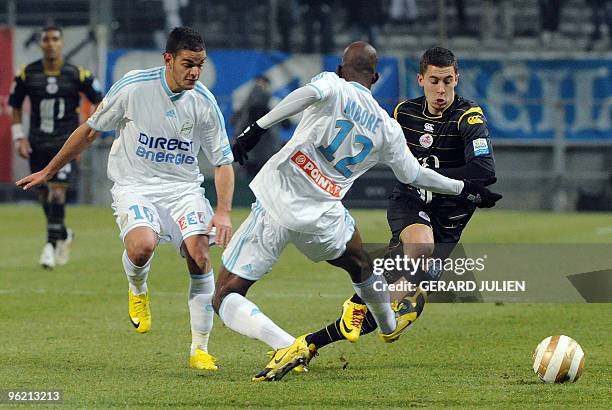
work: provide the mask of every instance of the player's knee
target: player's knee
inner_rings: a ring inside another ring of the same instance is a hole
[[[404,254],[413,257],[428,257],[432,255],[434,250],[434,243],[433,234],[431,228],[421,225],[411,225],[400,234],[400,241],[402,242]]]
[[[215,313],[219,314],[219,309],[222,301],[224,297],[225,296],[221,294],[221,287],[217,284],[216,284],[212,300],[213,310],[214,308]]]
[[[226,283],[221,283],[217,282],[215,286],[214,295],[213,293],[212,303],[214,311],[219,315],[219,310],[224,298],[230,294],[236,292],[230,284]]]
[[[429,257],[433,254],[434,250],[434,243],[404,243],[403,246],[405,254],[415,258],[423,257],[425,258]]]
[[[37,193],[38,197],[38,199],[41,203],[48,202],[49,195],[49,191],[47,187],[45,186],[41,186]]]
[[[134,265],[139,266],[144,266],[151,258],[155,249],[155,245],[144,241],[134,246],[128,247],[127,251],[129,259]]]
[[[59,203],[61,204],[65,202],[66,192],[65,188],[56,186],[49,188],[48,195],[48,201],[54,203]]]
[[[224,298],[232,293],[236,293],[242,296],[245,296],[252,282],[244,280],[226,271],[222,265],[221,267],[217,282],[216,281],[214,293],[212,300],[213,308],[217,314],[219,314],[219,310]]]
[[[211,268],[210,260],[210,256],[208,252],[202,251],[200,251],[195,253],[192,257],[195,263],[201,272],[204,273],[209,272]]]

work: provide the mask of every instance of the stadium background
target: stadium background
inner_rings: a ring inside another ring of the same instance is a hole
[[[459,58],[461,79],[458,93],[481,103],[489,122],[496,157],[500,191],[505,195],[497,210],[478,213],[463,236],[468,243],[586,243],[612,243],[609,214],[575,213],[576,208],[610,211],[612,207],[612,57],[609,22],[612,17],[610,1],[564,0],[561,4],[558,30],[550,34],[537,0],[414,1],[418,13],[391,20],[392,1],[355,1],[40,0],[0,0],[0,44],[5,53],[0,61],[0,203],[1,228],[0,265],[0,323],[6,338],[0,351],[0,387],[63,387],[67,402],[74,406],[174,405],[189,406],[204,403],[192,391],[206,385],[211,402],[245,406],[308,405],[336,406],[338,399],[364,379],[384,381],[383,389],[369,385],[341,402],[346,406],[380,405],[397,406],[512,406],[518,398],[528,405],[558,404],[605,407],[609,404],[612,310],[610,304],[468,305],[431,305],[426,321],[412,329],[414,344],[383,346],[372,336],[355,347],[340,343],[316,361],[313,373],[280,389],[251,387],[247,377],[265,361],[262,345],[231,333],[217,321],[212,343],[229,369],[209,380],[194,379],[181,361],[188,328],[184,302],[185,278],[175,279],[183,264],[169,246],[158,251],[152,280],[158,329],[145,343],[133,337],[124,316],[124,282],[119,261],[120,247],[110,212],[105,160],[113,135],[103,137],[82,157],[80,182],[71,199],[77,206],[68,209],[68,222],[78,233],[71,264],[50,273],[41,273],[36,263],[43,236],[43,215],[34,204],[34,195],[14,188],[13,181],[27,172],[26,162],[15,157],[10,134],[10,113],[7,101],[13,75],[22,64],[41,58],[35,37],[40,27],[53,22],[65,28],[65,55],[94,72],[107,89],[128,70],[159,65],[166,26],[178,21],[201,30],[210,54],[201,80],[216,95],[231,134],[229,118],[247,96],[258,73],[269,76],[274,97],[279,99],[320,71],[334,69],[343,46],[357,38],[351,19],[356,9],[366,10],[375,29],[383,76],[373,93],[390,112],[398,100],[420,95],[415,79],[420,53],[437,43],[451,48]],[[262,309],[273,312],[294,295],[300,301],[277,313],[290,332],[313,330],[333,318],[350,289],[343,274],[324,265],[312,265],[290,247],[271,277],[252,292]],[[587,374],[577,385],[561,390],[541,390],[529,368],[530,350],[545,336],[563,332],[578,339],[587,352]],[[346,201],[368,240],[381,243],[389,239],[385,219],[383,209],[394,178],[385,167],[373,169],[357,183]],[[334,46],[325,51],[317,41],[310,53],[303,29],[312,19],[317,33],[329,24]],[[251,199],[246,176],[237,168],[236,206],[246,206]],[[159,355],[151,371],[146,362],[135,363],[129,352],[141,348]],[[287,21],[294,27],[288,51],[281,34]],[[149,377],[149,384],[133,387],[133,372]],[[304,277],[310,275],[301,292],[285,293]],[[322,4],[320,13],[307,14],[308,5]],[[236,209],[235,226],[246,216],[244,209]],[[601,37],[595,36],[595,22],[602,21]],[[33,326],[40,337],[29,337]]]
[[[107,1],[65,0],[51,1],[0,1],[0,22],[7,23],[0,38],[6,51],[0,67],[2,101],[0,143],[2,148],[0,201],[25,199],[9,183],[27,171],[26,163],[10,155],[9,112],[6,103],[12,71],[40,56],[34,36],[42,25],[51,21],[66,27],[66,51],[72,60],[92,70],[107,88],[129,70],[159,65],[165,27],[178,21],[201,29],[210,52],[202,80],[216,96],[231,134],[230,116],[244,102],[258,73],[270,77],[272,94],[278,100],[322,70],[334,70],[340,50],[357,35],[350,22],[356,8],[365,8],[372,20],[368,27],[377,27],[376,43],[381,57],[381,82],[374,87],[374,94],[389,112],[400,99],[418,96],[420,91],[414,79],[422,50],[434,44],[445,44],[459,55],[461,76],[458,93],[481,103],[487,115],[495,149],[500,188],[506,196],[499,208],[566,211],[575,209],[581,190],[592,195],[591,207],[610,208],[612,148],[612,56],[608,22],[612,17],[610,1],[599,1],[593,12],[589,0],[568,0],[561,2],[558,32],[548,35],[541,30],[548,16],[540,16],[539,1],[531,0],[493,2],[484,0],[465,2],[461,13],[455,1],[414,1],[415,10],[398,21],[389,19],[393,1],[354,2],[332,1],[183,1]],[[97,165],[104,160],[111,138],[102,139],[83,159],[78,202],[103,205],[109,202],[104,168]],[[350,206],[383,207],[393,176],[386,168],[377,168],[356,184],[348,199]],[[311,20],[315,21],[315,34],[329,20],[334,47],[325,54],[302,52],[309,47],[303,30]],[[288,52],[278,50],[283,47],[281,31],[288,18],[294,26]],[[237,204],[246,205],[250,199],[244,178],[239,178]],[[595,40],[594,11],[602,19],[601,38]],[[320,14],[313,17],[308,12],[308,4],[322,4]],[[234,11],[249,9],[248,25],[243,14]],[[290,131],[283,131],[283,138],[290,136]],[[375,12],[382,5],[383,13]]]

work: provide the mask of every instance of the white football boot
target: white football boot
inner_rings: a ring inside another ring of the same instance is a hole
[[[51,243],[47,243],[43,248],[42,254],[41,254],[39,262],[42,267],[46,269],[52,269],[56,266],[55,255],[55,249]]]
[[[73,231],[69,228],[67,228],[67,235],[66,239],[62,240],[58,240],[56,243],[55,252],[55,261],[58,266],[64,265],[68,262],[70,254],[70,248],[73,241],[74,236]]]

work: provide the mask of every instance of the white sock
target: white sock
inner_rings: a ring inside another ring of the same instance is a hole
[[[207,352],[209,336],[213,326],[213,319],[214,313],[212,305],[212,299],[215,287],[213,270],[208,273],[201,275],[190,275],[191,277],[188,299],[188,303],[190,315],[192,337],[191,350],[192,355],[197,348],[201,349]]]
[[[275,350],[289,346],[295,341],[295,338],[283,330],[264,314],[260,310],[256,305],[241,295],[234,293],[229,293],[223,300],[219,309],[219,316],[228,327],[241,334],[261,341],[267,344]]]
[[[147,279],[154,253],[145,264],[144,266],[140,267],[135,265],[129,258],[125,249],[122,258],[123,265],[129,284],[129,288],[134,295],[146,293],[147,289]]]
[[[368,279],[361,283],[352,283],[357,294],[366,304],[376,321],[378,326],[382,333],[390,333],[395,330],[396,324],[395,314],[391,308],[389,294],[386,290],[382,291],[383,287],[386,283],[384,276],[372,274]]]

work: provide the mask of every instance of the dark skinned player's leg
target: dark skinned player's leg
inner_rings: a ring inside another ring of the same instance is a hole
[[[349,272],[354,283],[360,283],[371,278],[372,274],[372,265],[371,258],[363,248],[359,233],[356,229],[352,239],[347,244],[347,248],[344,254],[339,258],[328,262],[331,264],[342,268]],[[345,339],[340,330],[341,318],[335,322],[322,329],[307,336],[306,340],[309,344],[313,344],[318,348],[335,341]],[[372,323],[371,327],[376,328],[376,320],[370,311],[369,319]],[[375,301],[374,308],[380,308]],[[365,304],[360,297],[360,303]],[[353,297],[359,297],[356,293]]]
[[[410,258],[417,261],[422,261],[430,257],[434,254],[434,235],[431,227],[427,225],[417,223],[408,226],[401,231],[399,238],[402,246],[390,247],[390,257],[395,258],[396,254],[402,257],[406,255]],[[421,268],[407,272],[398,271],[392,272],[385,272],[385,277],[389,283],[399,284],[403,282],[409,282],[417,287],[422,281],[427,279],[427,275]],[[398,301],[408,297],[417,297],[417,292],[407,292],[399,289],[398,291],[390,292],[392,301]],[[361,332],[362,335],[370,333],[376,329],[375,324],[372,320],[371,315],[367,314]],[[417,311],[420,316],[424,302],[424,297],[418,298]],[[356,303],[362,303],[354,294],[352,301]]]
[[[213,308],[226,325],[233,330],[248,337],[262,341],[275,350],[291,345],[295,339],[272,321],[253,303],[246,298],[246,294],[255,281],[245,279],[229,271],[225,266],[221,264],[213,298]]]
[[[421,227],[416,231],[412,229],[412,232],[404,231],[401,234],[408,233],[410,235],[402,235],[402,241],[403,247],[398,249],[402,250],[408,255],[413,258],[421,258],[420,260],[427,258],[432,258],[437,261],[445,261],[453,251],[459,238],[455,236],[445,238],[437,236],[432,232],[429,226],[416,224],[409,227]],[[385,277],[389,283],[400,284],[403,282],[410,282],[414,290],[406,292],[402,290],[390,292],[393,301],[399,301],[406,298],[412,304],[416,313],[415,321],[422,314],[425,303],[428,297],[428,293],[417,288],[424,281],[437,281],[442,273],[441,264],[429,263],[427,266],[420,265],[418,270],[411,272],[395,272],[391,273],[385,272]],[[376,327],[371,325],[375,322],[367,312],[362,328],[361,335],[374,331]],[[410,241],[413,236],[420,241],[432,239],[432,242],[422,243],[411,243],[405,241]],[[361,303],[357,298],[351,298],[357,303]],[[444,239],[451,240],[451,242],[443,242]],[[428,231],[432,233],[433,237],[429,236]],[[432,238],[435,237],[435,246]],[[439,229],[438,232],[444,231]]]

